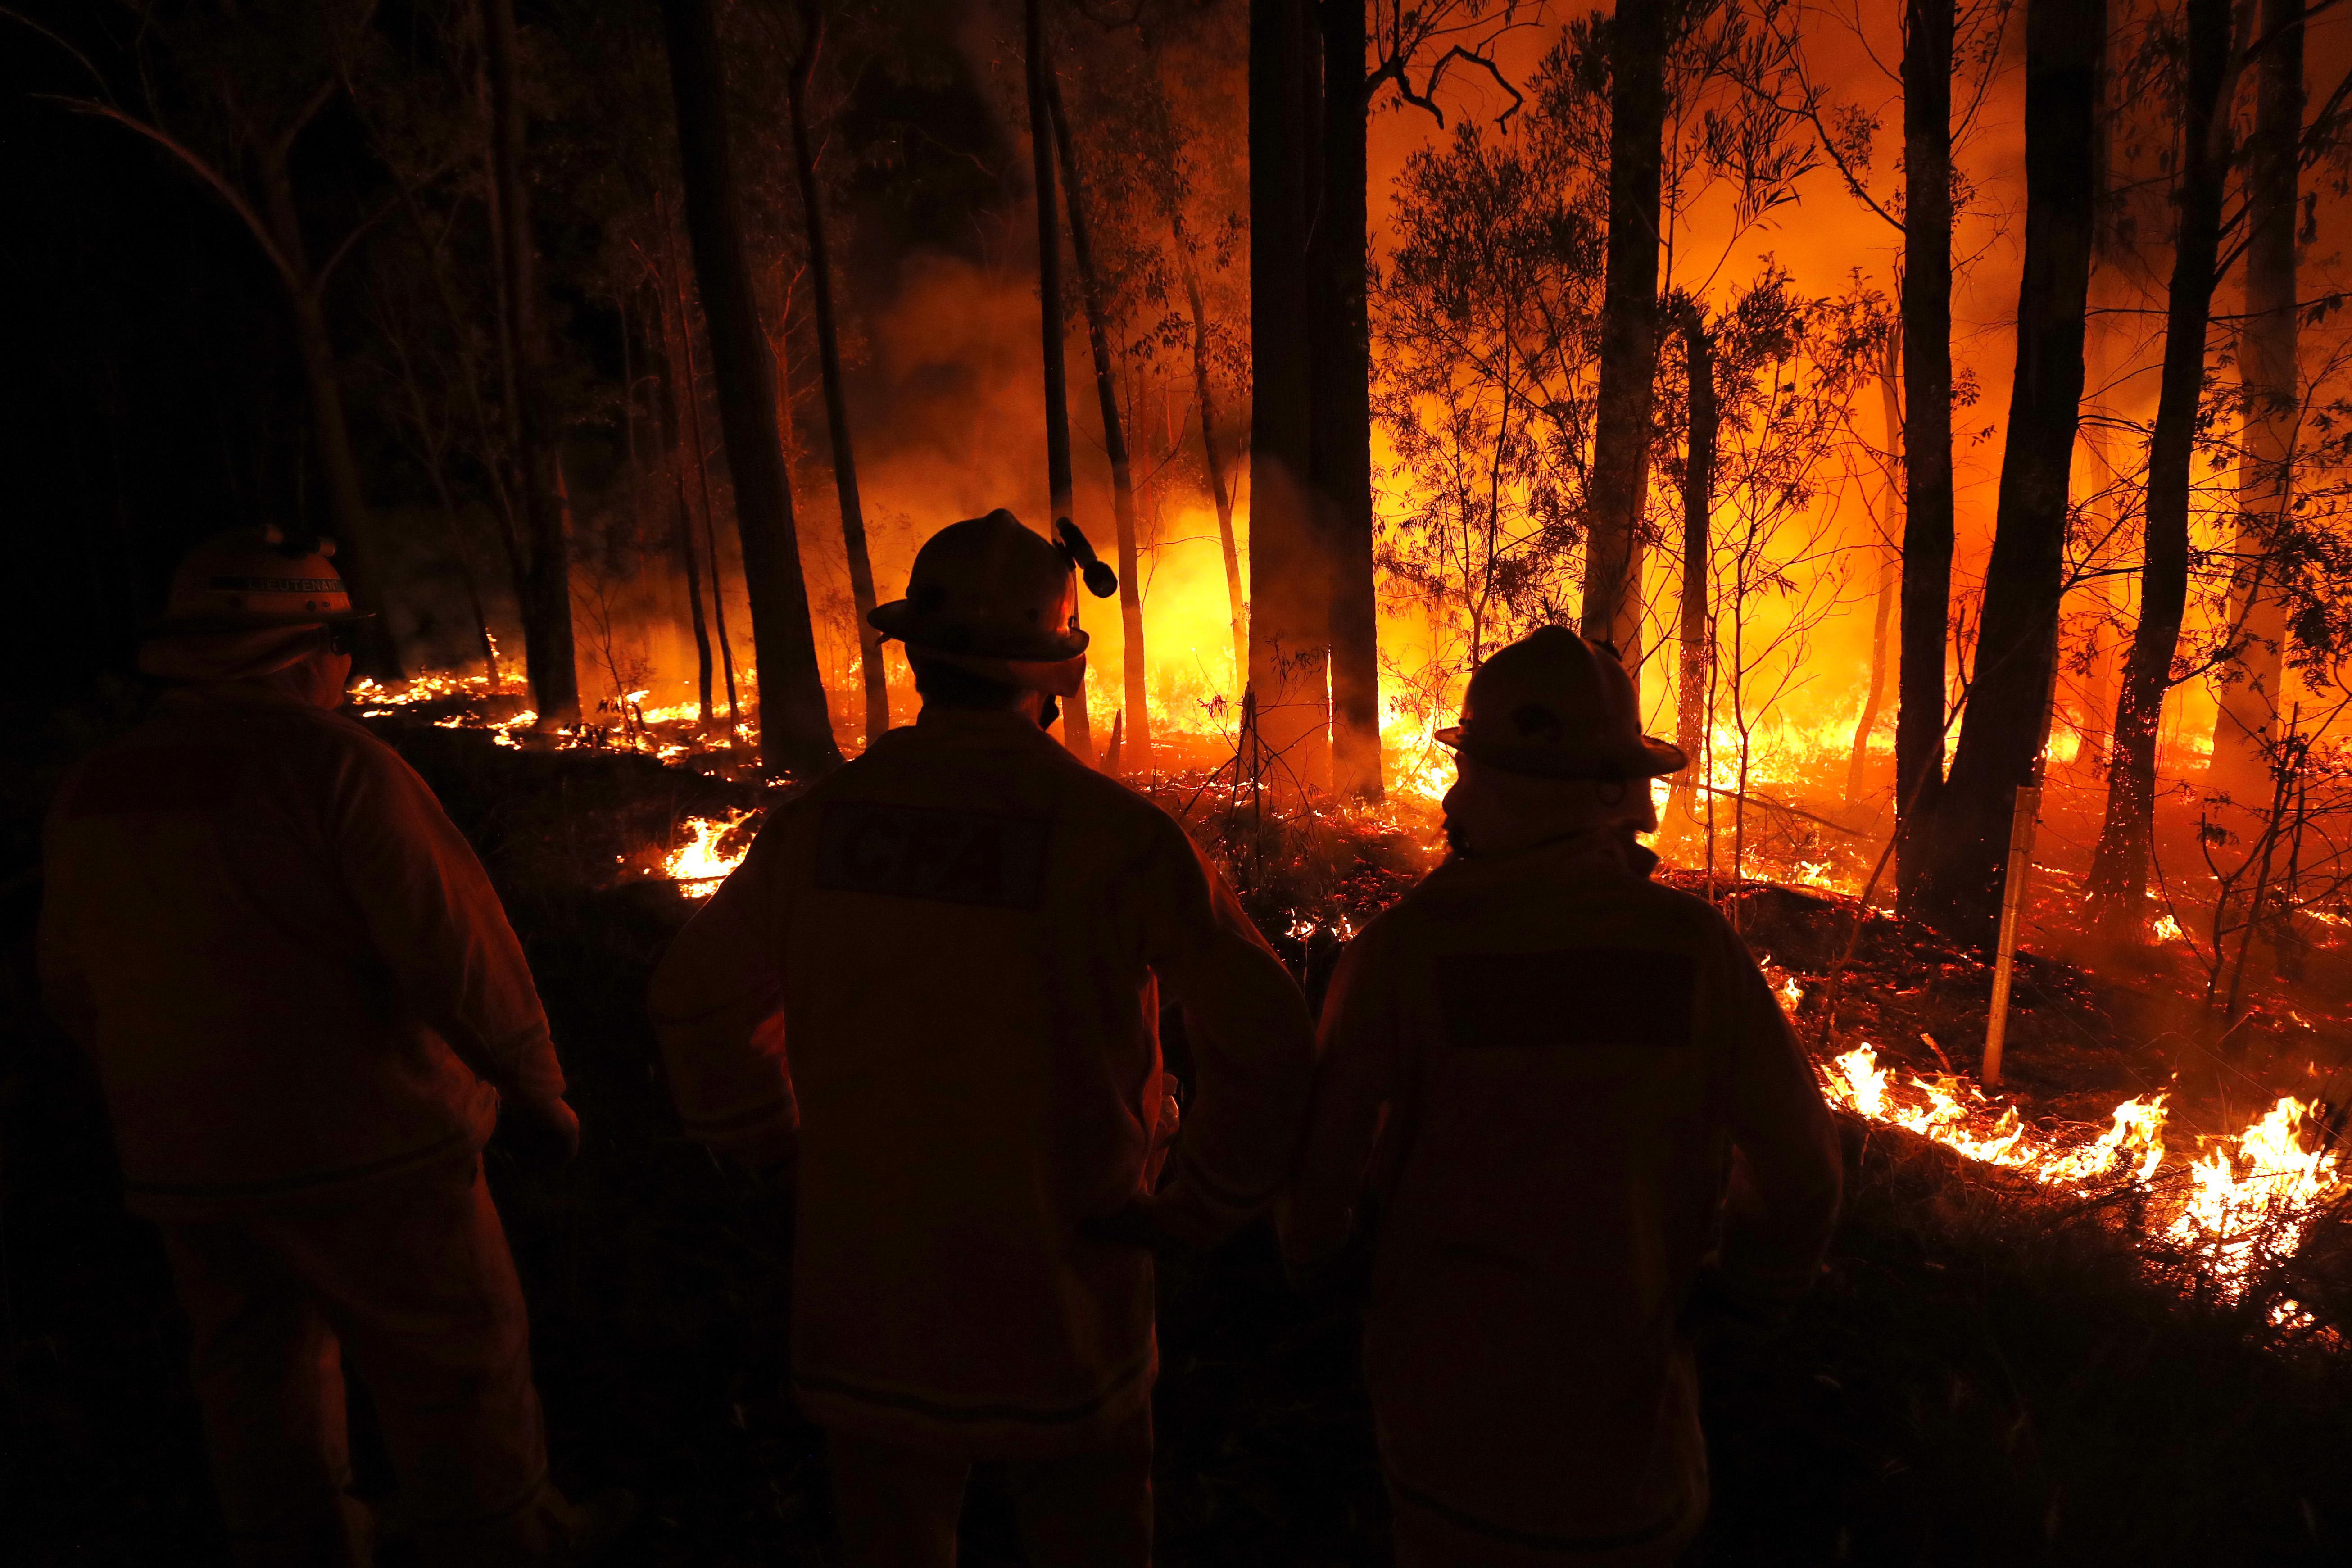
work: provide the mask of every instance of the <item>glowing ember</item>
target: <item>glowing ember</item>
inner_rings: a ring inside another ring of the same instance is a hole
[[[738,810],[719,818],[687,818],[688,841],[672,850],[664,862],[663,874],[677,884],[681,892],[690,898],[708,898],[741,862],[750,847],[750,834],[737,836],[735,831],[751,818],[752,812]],[[733,848],[726,847],[730,836],[736,839]]]

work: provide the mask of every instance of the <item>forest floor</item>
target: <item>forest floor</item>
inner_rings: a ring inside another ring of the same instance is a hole
[[[2263,1296],[2183,1289],[2148,1268],[2133,1218],[2112,1205],[2058,1198],[1893,1129],[1844,1120],[1850,1198],[1826,1275],[1789,1329],[1765,1342],[1709,1344],[1703,1354],[1716,1504],[1696,1564],[2326,1563],[2352,1558],[2352,1359],[2329,1334],[2282,1335]],[[760,790],[633,756],[500,750],[479,731],[387,726],[485,856],[538,974],[588,1136],[581,1158],[558,1173],[517,1169],[494,1150],[490,1173],[525,1281],[559,1477],[575,1494],[621,1483],[646,1500],[646,1518],[616,1561],[651,1565],[821,1564],[831,1561],[820,1442],[784,1394],[788,1198],[716,1162],[683,1136],[658,1082],[641,998],[650,966],[694,906],[655,872],[681,820],[756,805]],[[6,993],[0,996],[0,1304],[6,1310],[0,1534],[9,1563],[207,1565],[226,1561],[184,1367],[184,1335],[152,1231],[121,1213],[96,1094],[76,1056],[35,1016],[24,962],[38,882],[24,875],[5,884]],[[1356,1368],[1357,1306],[1343,1294],[1306,1301],[1286,1289],[1264,1228],[1161,1272],[1158,1495],[1162,1562],[1297,1568],[1388,1562],[1385,1514]],[[2117,1100],[2172,1082],[2190,1124],[2223,1127],[2293,1078],[2337,1105],[2345,1000],[2321,984],[2266,996],[2248,1025],[2220,1039],[2198,1021],[2199,977],[2162,957],[2088,970],[2037,950],[2021,966],[2010,1058],[2019,1100],[2055,1119],[2095,1123]],[[1981,958],[1883,915],[1856,924],[1853,900],[1768,883],[1716,883],[1753,945],[1790,976],[1819,978],[1852,948],[1856,968],[1837,986],[1838,1037],[1924,1071],[1981,1040],[1990,977]],[[1164,793],[1224,860],[1255,915],[1312,989],[1326,977],[1341,932],[1400,894],[1432,861],[1428,821],[1406,815],[1261,831],[1214,788]],[[2295,1290],[2326,1324],[2352,1324],[2345,1226],[2326,1219],[2294,1262]],[[967,1563],[1017,1563],[1002,1495],[982,1468],[967,1514]],[[1806,984],[1801,1023],[1829,1005],[1828,986]]]

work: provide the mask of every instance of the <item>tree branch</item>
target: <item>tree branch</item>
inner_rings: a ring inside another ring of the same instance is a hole
[[[273,238],[262,219],[235,185],[202,156],[159,128],[103,102],[59,95],[37,95],[78,112],[118,122],[163,147],[212,189],[247,227],[289,292],[300,293],[305,284]]]

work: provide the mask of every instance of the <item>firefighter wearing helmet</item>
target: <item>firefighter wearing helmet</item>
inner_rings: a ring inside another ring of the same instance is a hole
[[[757,1168],[797,1167],[792,1382],[805,1414],[826,1429],[838,1527],[851,1564],[950,1564],[966,1474],[974,1460],[1003,1461],[1031,1563],[1110,1568],[1150,1561],[1154,1242],[1213,1243],[1270,1203],[1295,1150],[1312,1077],[1312,1026],[1297,987],[1180,826],[1141,795],[1083,765],[1045,731],[1057,700],[1079,694],[1087,637],[1074,625],[1076,568],[1097,594],[1117,585],[1066,521],[1056,546],[1001,510],[944,528],[918,553],[906,598],[874,610],[871,624],[905,644],[923,705],[919,717],[772,815],[742,864],[678,938],[656,973],[651,997],[674,1094],[689,1131]],[[1162,993],[1183,1006],[1198,1089],[1180,1134],[1157,1032]]]
[[[579,1134],[531,976],[484,871],[425,783],[390,749],[340,714],[358,616],[325,543],[306,550],[253,529],[215,537],[186,558],[139,654],[142,670],[168,683],[150,719],[85,760],[61,784],[47,827],[38,958],[46,1002],[94,1060],[110,1113],[129,1207],[159,1224],[193,1338],[193,1372],[216,1486],[238,1563],[312,1567],[369,1562],[371,1519],[350,1496],[342,1360],[373,1395],[400,1489],[397,1510],[422,1561],[446,1564],[574,1563],[627,1511],[625,1499],[575,1510],[550,1487],[522,1298],[478,1156],[498,1121],[519,1144],[568,1156]]]
[[[1349,944],[1326,1002],[1315,1110],[1283,1227],[1286,1259],[1310,1279],[1342,1251],[1359,1206],[1377,1209],[1364,1355],[1401,1565],[1668,1564],[1701,1524],[1708,1494],[1692,1348],[1695,1327],[1712,1321],[1769,1322],[1791,1306],[1818,1268],[1841,1191],[1839,1147],[1812,1073],[1758,965],[1710,904],[1651,881],[1656,860],[1634,837],[1656,827],[1649,782],[1687,765],[1677,748],[1642,734],[1634,688],[1612,650],[1555,626],[1495,654],[1470,681],[1461,724],[1439,737],[1456,750],[1460,777],[1444,802],[1450,858]]]

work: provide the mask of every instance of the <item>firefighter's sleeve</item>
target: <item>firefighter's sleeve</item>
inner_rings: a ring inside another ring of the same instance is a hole
[[[1206,1246],[1224,1237],[1271,1202],[1287,1177],[1311,1090],[1315,1049],[1312,1025],[1299,990],[1223,880],[1172,820],[1163,819],[1165,832],[1133,885],[1141,900],[1147,962],[1167,991],[1182,1005],[1197,1082],[1154,1206],[1163,1226],[1185,1241]]]
[[[1391,972],[1381,955],[1388,945],[1382,925],[1377,921],[1349,943],[1339,960],[1325,1000],[1319,1032],[1319,1058],[1307,1130],[1279,1225],[1285,1260],[1295,1274],[1312,1275],[1340,1252],[1349,1239],[1374,1148],[1396,1100],[1401,1053],[1396,1008],[1387,981]]]
[[[364,921],[373,948],[405,1000],[467,1066],[507,1095],[538,1104],[561,1098],[566,1086],[528,962],[479,860],[424,781],[388,748],[371,743],[344,753],[330,834],[347,888]]]
[[[1736,934],[1722,931],[1727,1005],[1721,1016],[1729,1032],[1727,1118],[1737,1157],[1717,1285],[1728,1306],[1744,1317],[1769,1322],[1795,1306],[1818,1272],[1839,1208],[1843,1172],[1840,1144],[1815,1074],[1766,978]]]
[[[649,1002],[671,1090],[686,1129],[698,1141],[758,1170],[772,1169],[793,1158],[799,1120],[785,1050],[782,1023],[782,893],[781,813],[762,832],[741,864],[676,939],[655,973]]]

